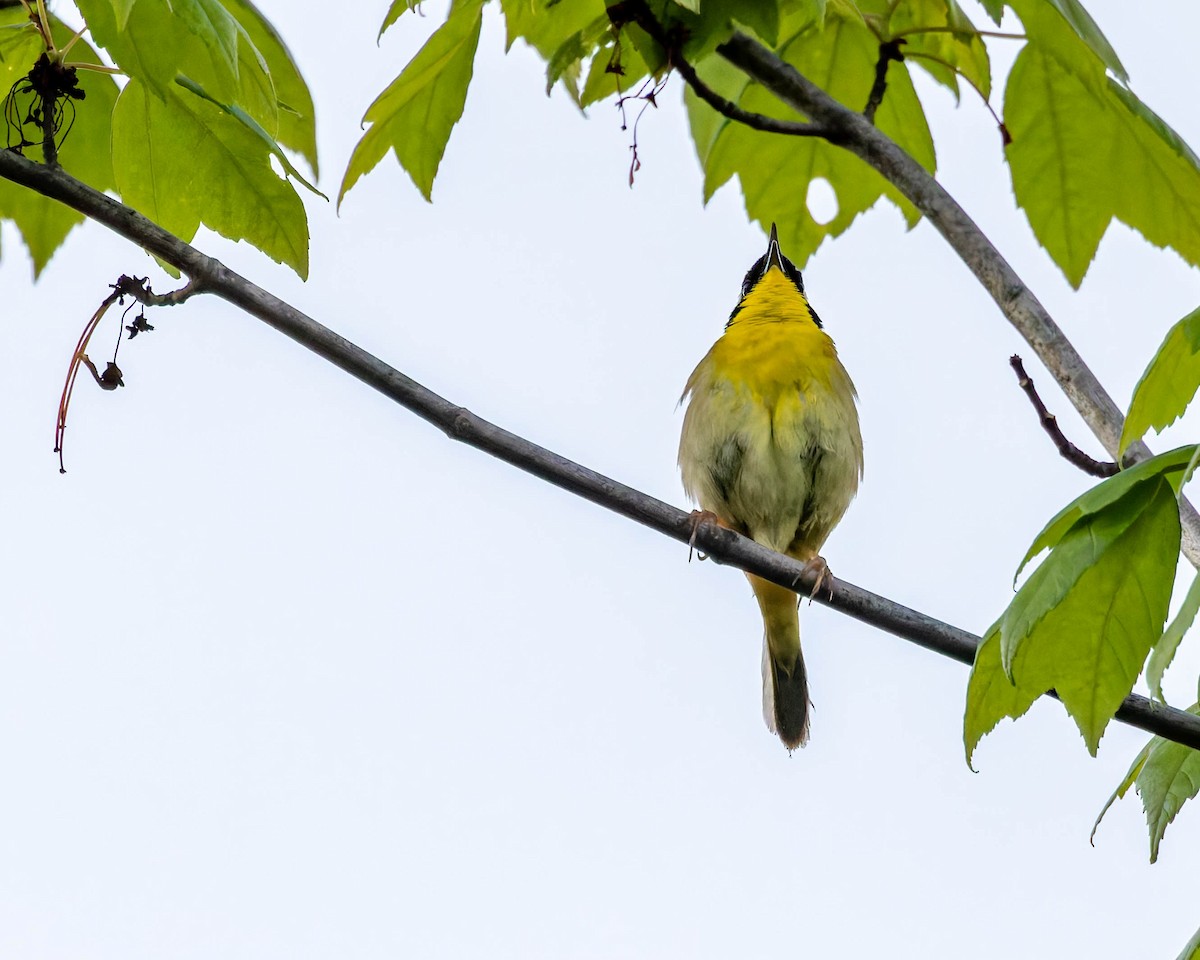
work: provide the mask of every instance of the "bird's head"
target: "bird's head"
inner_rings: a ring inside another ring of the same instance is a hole
[[[770,231],[767,251],[757,259],[747,272],[742,284],[741,297],[730,318],[731,323],[756,292],[765,295],[777,296],[782,292],[789,291],[799,296],[818,327],[822,326],[821,321],[807,303],[801,271],[781,252],[776,225],[772,223]]]

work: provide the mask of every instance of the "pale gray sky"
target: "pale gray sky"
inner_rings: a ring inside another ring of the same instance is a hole
[[[961,752],[965,668],[816,606],[803,608],[802,629],[816,707],[811,746],[791,757],[763,727],[759,704],[760,617],[739,572],[687,560],[686,549],[461,446],[231,307],[210,299],[151,316],[157,331],[121,348],[127,388],[105,395],[81,382],[70,420],[65,477],[50,450],[57,398],[77,334],[119,272],[160,274],[142,254],[91,225],[75,232],[35,288],[17,234],[5,226],[0,278],[10,351],[0,392],[6,570],[0,589],[6,624],[0,656],[0,955],[12,958],[653,958],[1135,956],[1171,960],[1200,922],[1194,870],[1200,811],[1186,809],[1152,868],[1137,798],[1118,804],[1089,847],[1090,823],[1145,737],[1114,725],[1093,761],[1061,707],[1048,701],[985,740],[972,775]],[[704,209],[676,81],[640,126],[641,174],[627,188],[628,138],[608,104],[584,120],[560,93],[544,99],[540,63],[520,47],[505,58],[498,11],[489,10],[470,99],[428,206],[390,159],[356,187],[341,210],[311,201],[313,279],[306,285],[251,250],[202,233],[197,244],[447,397],[554,450],[682,506],[675,459],[682,381],[721,329],[745,269],[764,247],[731,186]],[[866,458],[865,485],[824,552],[837,575],[977,632],[1004,608],[1014,567],[1042,523],[1089,481],[1056,457],[1015,385],[1006,358],[1020,351],[1070,436],[1099,452],[1014,332],[929,226],[905,234],[897,212],[881,207],[819,253],[805,270],[808,289],[860,390]],[[923,82],[945,182],[1031,284],[1122,404],[1168,325],[1200,302],[1196,272],[1116,226],[1077,295],[1039,250],[1013,201],[992,119],[969,93],[958,111],[945,93]],[[385,3],[341,5],[261,0],[303,68],[317,99],[325,191],[334,194],[365,108],[438,21],[409,15],[374,47]],[[1157,3],[1153,13],[1095,0],[1088,4],[1129,68],[1136,91],[1197,145],[1200,119],[1189,101],[1200,12],[1190,3]],[[1200,652],[1190,639],[1166,682],[1172,702],[1191,703]]]

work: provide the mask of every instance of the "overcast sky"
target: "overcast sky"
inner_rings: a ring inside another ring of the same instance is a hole
[[[460,445],[232,307],[204,298],[149,318],[157,329],[120,350],[127,388],[106,395],[81,380],[72,411],[63,477],[51,452],[58,395],[78,333],[119,273],[149,273],[157,289],[169,283],[144,255],[93,225],[76,230],[35,287],[17,233],[5,225],[0,276],[8,350],[0,391],[6,572],[0,583],[0,955],[9,958],[634,958],[1175,956],[1200,922],[1195,880],[1200,810],[1185,810],[1152,867],[1138,799],[1118,803],[1089,847],[1092,820],[1146,737],[1114,724],[1093,761],[1063,708],[1049,701],[985,739],[971,774],[960,745],[966,668],[814,605],[801,613],[815,709],[811,745],[790,757],[760,719],[759,612],[740,572],[687,559],[687,549]],[[498,10],[490,9],[465,116],[453,137],[429,206],[390,158],[351,192],[341,210],[306,199],[312,226],[312,278],[306,285],[253,250],[201,232],[198,245],[451,400],[567,456],[682,507],[675,460],[682,382],[720,330],[764,238],[729,185],[706,208],[675,80],[639,129],[642,171],[628,188],[628,135],[605,103],[584,119],[561,93],[545,99],[540,62],[519,46],[506,58]],[[1052,451],[1006,365],[1020,351],[1067,432],[1093,454],[1100,450],[974,279],[925,223],[907,234],[895,209],[877,208],[806,266],[806,286],[860,391],[867,474],[859,496],[824,551],[836,575],[978,633],[1005,607],[1015,566],[1044,521],[1090,483]],[[1200,301],[1196,271],[1116,225],[1077,294],[1038,248],[1013,200],[992,118],[969,93],[958,110],[944,91],[918,79],[938,146],[941,178],[1038,293],[1122,406],[1166,328]],[[324,190],[334,195],[364,110],[439,21],[438,3],[373,42],[386,5],[260,0],[300,62],[317,100]],[[1115,0],[1089,2],[1142,96],[1196,146],[1200,121],[1191,99],[1200,8],[1161,2],[1152,16]],[[1192,637],[1166,679],[1172,703],[1192,703],[1200,650]]]

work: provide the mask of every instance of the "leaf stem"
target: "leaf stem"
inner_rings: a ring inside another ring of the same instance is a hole
[[[990,38],[1020,40],[1027,40],[1027,34],[1012,34],[1003,32],[973,29],[962,29],[947,25],[945,26],[916,26],[897,31],[891,37],[896,38],[902,38],[910,36],[933,33],[948,33],[959,36],[986,37]]]

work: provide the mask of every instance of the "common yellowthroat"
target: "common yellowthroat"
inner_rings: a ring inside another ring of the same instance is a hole
[[[681,401],[690,398],[681,433],[679,460],[685,492],[719,523],[827,575],[820,550],[855,495],[864,465],[854,385],[838,358],[835,346],[807,299],[800,271],[782,253],[773,223],[766,253],[751,266],[723,333],[689,377]],[[764,619],[763,688],[765,721],[790,751],[805,744],[809,736],[810,710],[807,679],[800,643],[797,593],[747,573]]]

